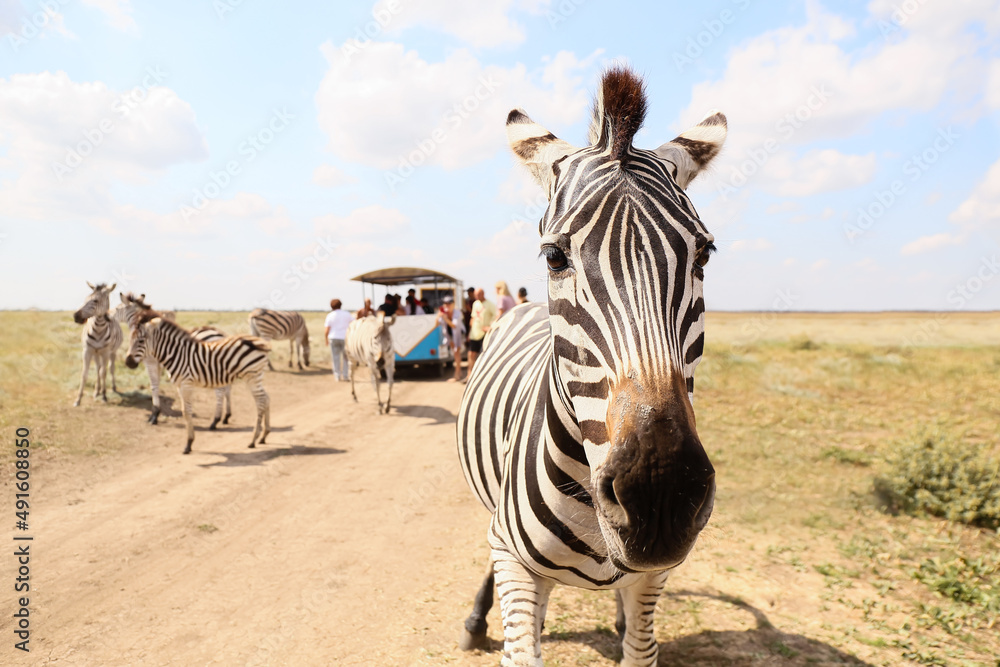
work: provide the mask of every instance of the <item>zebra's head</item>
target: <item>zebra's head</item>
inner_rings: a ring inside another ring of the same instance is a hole
[[[125,363],[128,368],[134,369],[147,357],[151,332],[159,328],[163,321],[159,313],[147,307],[130,327],[130,342],[125,358]]]
[[[127,293],[119,293],[121,302],[114,308],[114,318],[117,322],[125,324],[130,327],[135,326],[141,314],[152,308],[144,302],[145,295],[142,294],[137,297],[131,292]]]
[[[588,147],[577,148],[561,140],[517,109],[508,115],[507,132],[511,148],[547,193],[549,204],[540,222],[541,252],[548,264],[548,297],[556,387],[579,424],[589,466],[592,498],[611,561],[625,571],[661,570],[682,563],[711,514],[715,491],[714,470],[698,436],[692,404],[694,371],[702,356],[704,320],[702,283],[713,240],[683,190],[718,153],[726,136],[726,118],[716,111],[673,140],[652,151],[634,148],[631,143],[646,114],[646,99],[642,80],[620,66],[605,73],[594,106]]]
[[[74,321],[79,324],[85,323],[87,319],[100,314],[107,314],[110,307],[110,300],[109,295],[116,288],[116,283],[108,287],[103,282],[95,286],[87,281],[88,286],[92,291],[82,307],[73,314]]]
[[[372,348],[376,356],[376,360],[380,365],[385,363],[395,352],[389,328],[395,323],[396,315],[386,316],[383,311],[377,311],[376,316],[377,324],[373,336]]]

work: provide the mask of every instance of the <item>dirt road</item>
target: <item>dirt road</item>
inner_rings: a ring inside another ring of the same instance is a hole
[[[397,383],[392,415],[376,417],[370,384],[359,385],[360,405],[351,402],[349,386],[318,373],[306,376],[270,374],[274,433],[258,450],[246,449],[252,405],[243,387],[234,388],[236,420],[233,428],[211,433],[199,417],[193,454],[182,457],[183,423],[178,415],[158,427],[146,427],[138,409],[121,416],[135,423],[136,444],[118,457],[67,464],[43,461],[36,471],[33,612],[34,632],[30,662],[37,664],[411,664],[452,649],[484,563],[486,512],[472,500],[454,455],[454,418],[462,386],[438,381]],[[212,414],[207,395],[195,407],[202,418]],[[495,664],[495,656],[482,656],[483,664]]]

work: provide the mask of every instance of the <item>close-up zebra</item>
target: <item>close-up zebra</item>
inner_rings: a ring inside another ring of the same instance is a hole
[[[187,428],[187,441],[184,454],[190,453],[194,437],[192,415],[191,394],[193,387],[223,388],[239,379],[246,380],[257,407],[257,420],[249,447],[254,448],[257,443],[263,444],[270,430],[270,399],[263,386],[263,378],[270,346],[267,342],[253,336],[233,336],[206,341],[196,339],[191,332],[170,321],[160,317],[156,311],[149,311],[140,316],[136,326],[130,331],[130,344],[125,364],[131,369],[148,357],[154,359],[165,367],[180,395],[182,412]],[[221,419],[222,400],[218,400],[213,426]]]
[[[279,311],[257,308],[248,317],[251,335],[259,337],[266,341],[288,339],[290,346],[289,368],[293,368],[293,360],[298,353],[297,365],[299,370],[309,366],[309,358],[310,350],[308,329],[304,319],[298,312],[290,311]],[[267,368],[274,370],[269,359]]]
[[[458,418],[458,451],[469,486],[493,515],[488,534],[493,564],[466,625],[464,648],[483,646],[495,578],[504,626],[503,665],[542,665],[540,635],[550,592],[556,583],[591,589],[616,589],[625,665],[656,665],[658,648],[653,631],[653,610],[670,571],[683,562],[712,514],[716,472],[698,436],[692,404],[695,370],[702,356],[704,320],[702,281],[714,240],[683,191],[720,150],[726,135],[726,117],[712,111],[697,125],[652,151],[631,145],[646,115],[644,83],[628,69],[617,67],[605,72],[594,105],[588,146],[579,149],[557,138],[517,108],[507,116],[507,133],[512,150],[546,192],[549,204],[539,224],[542,251],[548,266],[548,303],[519,305],[493,328],[467,386]]]
[[[122,331],[110,308],[110,293],[115,289],[116,284],[106,286],[103,282],[95,286],[88,282],[88,286],[92,291],[82,306],[73,315],[74,322],[85,325],[81,334],[82,356],[82,370],[79,391],[73,406],[79,406],[85,387],[91,362],[95,363],[96,375],[94,397],[107,401],[106,378],[109,364],[113,391],[117,392],[115,373],[116,354],[123,341]]]
[[[345,343],[345,353],[348,359],[352,398],[357,402],[354,380],[355,372],[362,364],[368,368],[378,404],[377,414],[388,414],[390,410],[395,369],[395,353],[390,328],[395,320],[394,316],[386,317],[380,310],[376,316],[369,316],[354,320],[348,327]],[[386,400],[383,405],[380,392],[381,374],[384,370],[388,391]]]

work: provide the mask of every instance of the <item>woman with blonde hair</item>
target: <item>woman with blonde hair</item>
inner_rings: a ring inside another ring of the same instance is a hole
[[[516,305],[515,301],[505,281],[501,281],[496,282],[497,304],[497,319]]]

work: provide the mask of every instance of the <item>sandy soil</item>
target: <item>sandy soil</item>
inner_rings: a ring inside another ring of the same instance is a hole
[[[435,380],[409,380],[396,384],[391,415],[378,417],[370,384],[359,384],[359,405],[352,402],[348,383],[334,383],[326,371],[269,373],[273,431],[266,444],[249,451],[252,403],[245,387],[234,387],[234,424],[214,433],[206,430],[213,408],[210,392],[197,395],[194,453],[183,457],[184,424],[169,398],[161,426],[145,424],[147,403],[82,407],[93,412],[93,428],[126,429],[135,441],[114,456],[69,456],[42,449],[34,458],[32,637],[30,656],[0,646],[0,663],[43,665],[323,665],[500,664],[497,651],[462,654],[456,640],[485,567],[487,514],[468,491],[455,454],[454,421],[463,385]],[[763,562],[762,551],[780,536],[750,535],[722,506],[695,553],[673,578],[657,624],[663,639],[660,664],[862,664],[820,640],[824,619],[819,575]],[[557,589],[550,607],[545,652],[549,664],[614,664],[618,655],[613,633],[613,598],[608,594]],[[496,649],[502,636],[495,607],[489,630]],[[11,558],[1,562],[3,581],[13,580]],[[0,636],[11,637],[10,616],[3,613]],[[13,493],[7,478],[3,505]],[[746,559],[756,547],[756,566]]]

